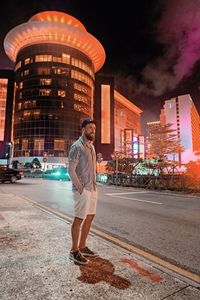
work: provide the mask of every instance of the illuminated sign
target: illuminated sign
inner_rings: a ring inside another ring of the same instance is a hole
[[[111,126],[110,122],[111,120],[110,101],[110,85],[101,85],[101,143],[104,144],[110,144],[111,142],[111,133],[110,135]]]
[[[144,136],[140,135],[138,137],[139,144],[138,142],[139,148],[139,157],[144,160],[145,158],[145,141]]]

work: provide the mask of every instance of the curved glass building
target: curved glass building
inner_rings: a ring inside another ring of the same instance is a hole
[[[51,157],[52,162],[64,162],[67,156],[67,152],[70,145],[80,134],[80,123],[83,118],[93,116],[94,74],[103,66],[105,59],[105,53],[104,49],[98,40],[87,32],[83,24],[75,18],[67,14],[54,11],[46,11],[34,15],[29,21],[14,28],[6,35],[4,42],[4,47],[7,54],[10,59],[15,62],[15,94],[14,117],[13,131],[14,147],[14,158],[22,158],[33,157]]]

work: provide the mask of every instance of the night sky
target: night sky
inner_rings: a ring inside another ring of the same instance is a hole
[[[0,34],[1,39],[0,54],[0,68],[13,68],[13,64],[6,56],[3,49],[3,40],[9,30],[22,23],[27,22],[30,17],[39,12],[47,10],[56,10],[68,13],[80,20],[85,26],[88,32],[94,35],[104,46],[106,53],[106,61],[99,73],[113,75],[115,76],[116,89],[130,99],[144,111],[142,119],[144,129],[146,121],[158,120],[160,109],[167,98],[185,93],[191,93],[196,106],[200,113],[200,66],[199,62],[200,54],[200,0],[156,0],[120,1],[118,5],[115,1],[94,1],[74,0],[58,1],[6,0],[0,10],[1,29]]]

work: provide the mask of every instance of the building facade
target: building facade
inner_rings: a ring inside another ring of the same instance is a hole
[[[36,14],[26,23],[20,25],[11,30],[7,35],[4,42],[4,47],[7,54],[11,60],[15,62],[15,93],[14,116],[13,132],[14,146],[14,158],[18,159],[22,162],[30,160],[34,157],[38,157],[42,161],[44,157],[50,162],[61,163],[66,163],[68,150],[73,141],[77,139],[80,134],[80,126],[81,120],[87,117],[93,117],[94,99],[94,86],[95,72],[101,68],[105,60],[105,52],[99,41],[87,32],[83,24],[73,17],[67,14],[59,12],[50,11]]]
[[[114,78],[109,76],[97,75],[95,82],[95,107],[95,119],[97,123],[97,138],[95,143],[96,145],[97,152],[101,153],[104,160],[110,160],[113,153],[117,151],[123,152],[126,154],[131,153],[132,156],[135,153],[138,157],[139,145],[139,136],[141,133],[141,116],[142,110],[121,94],[114,88]]]
[[[121,151],[128,155],[129,153],[132,157],[132,154],[135,158],[139,158],[141,153],[142,158],[144,158],[141,152],[140,154],[139,147],[141,147],[141,143],[139,143],[140,139],[139,138],[141,134],[141,116],[142,110],[121,94],[116,90],[114,92],[114,119],[115,141],[115,146],[114,144],[115,151]]]
[[[7,163],[7,161],[12,154],[12,126],[13,104],[14,82],[14,72],[11,70],[0,70],[0,159],[2,160],[6,160],[1,163]]]
[[[15,64],[14,77],[15,81],[14,90],[14,101],[13,136],[14,148],[13,159],[18,160],[22,163],[31,162],[36,156],[44,166],[66,164],[69,147],[80,136],[80,122],[87,117],[95,118],[97,129],[95,145],[97,153],[101,153],[103,160],[109,160],[114,151],[119,151],[125,148],[133,152],[138,150],[133,148],[138,144],[138,137],[141,132],[141,121],[140,116],[142,112],[139,108],[121,94],[115,90],[113,77],[94,74],[103,66],[105,59],[105,52],[99,41],[87,32],[83,24],[72,16],[64,13],[50,11],[36,14],[29,21],[14,28],[5,36],[4,47],[8,56]]]
[[[187,95],[181,95],[177,97],[165,101],[163,108],[161,112],[160,120],[166,124],[168,123],[172,124],[172,129],[176,130],[178,138],[179,139],[184,150],[176,159],[183,163],[187,163],[191,160],[197,160],[198,157],[194,154],[200,151],[200,116],[194,104],[190,95],[186,94]]]
[[[96,124],[96,139],[95,144],[97,153],[101,153],[103,160],[111,160],[111,155],[114,151],[114,142],[115,138],[114,133],[115,135],[114,126],[114,78],[107,76],[100,76],[96,76],[95,85],[94,117]]]

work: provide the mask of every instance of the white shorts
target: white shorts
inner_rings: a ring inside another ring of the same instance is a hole
[[[96,214],[97,200],[97,190],[93,191],[88,191],[90,190],[83,189],[83,191],[81,195],[78,191],[73,192],[74,204],[74,213],[75,217],[83,219],[85,219],[87,215],[94,215]]]

